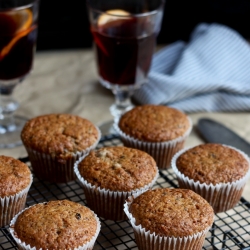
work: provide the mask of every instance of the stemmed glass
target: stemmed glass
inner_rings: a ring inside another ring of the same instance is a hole
[[[9,148],[21,145],[20,132],[26,120],[21,117],[13,115],[19,105],[13,98],[12,94],[16,85],[22,82],[31,71],[33,64],[33,59],[35,51],[37,34],[37,26],[39,2],[38,0],[0,0],[0,148]]]
[[[136,89],[148,81],[148,74],[150,67],[153,54],[155,50],[156,38],[160,30],[164,8],[164,0],[87,0],[87,4],[90,23],[90,29],[93,36],[99,80],[104,87],[111,89],[115,97],[115,102],[110,108],[111,113],[116,121],[123,112],[132,108],[131,97]]]

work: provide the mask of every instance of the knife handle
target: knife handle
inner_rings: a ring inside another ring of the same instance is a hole
[[[199,133],[206,142],[213,143],[218,143],[227,145],[232,146],[236,148],[241,150],[247,154],[250,155],[250,143],[248,142],[233,131],[224,125],[214,120],[207,118],[202,118],[198,120],[197,127]]]

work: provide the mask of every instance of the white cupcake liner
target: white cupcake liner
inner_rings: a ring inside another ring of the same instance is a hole
[[[91,150],[95,149],[101,138],[101,133],[98,127],[96,127],[98,131],[98,138],[94,144],[83,151],[74,153],[72,153],[72,156],[67,159],[63,162],[61,162],[55,157],[49,154],[41,153],[26,146],[25,146],[34,172],[37,177],[42,179],[46,181],[58,183],[64,183],[75,180],[76,178],[74,171],[74,165],[77,160],[84,156],[88,155]]]
[[[19,249],[28,250],[39,250],[35,247],[31,247],[28,243],[28,245],[20,240],[15,232],[14,227],[16,221],[19,215],[31,207],[36,205],[38,204],[35,204],[31,206],[24,209],[15,215],[11,220],[9,230],[12,236],[17,244]],[[101,228],[101,224],[99,219],[95,213],[94,212],[94,216],[97,223],[97,227],[96,231],[94,235],[89,242],[86,243],[82,246],[72,249],[70,250],[89,250],[93,249],[94,245],[99,234]]]
[[[119,121],[117,121],[114,125],[115,130],[116,130],[125,146],[134,148],[142,150],[146,152],[152,156],[155,160],[159,169],[165,169],[170,167],[171,161],[173,155],[184,147],[184,144],[192,129],[192,121],[190,117],[188,117],[188,120],[190,125],[188,129],[184,134],[184,135],[172,140],[167,141],[163,142],[147,142],[141,141],[126,134],[121,130],[120,129],[118,125]]]
[[[75,163],[74,169],[75,173],[83,188],[87,203],[88,207],[95,211],[98,216],[103,218],[116,221],[125,220],[127,219],[126,215],[123,210],[124,203],[127,197],[137,192],[144,192],[152,187],[156,181],[158,177],[158,170],[156,175],[152,181],[147,185],[141,188],[136,189],[129,192],[113,191],[103,188],[97,187],[91,184],[84,179],[81,175],[78,169],[78,165],[84,157]]]
[[[213,208],[215,213],[224,212],[234,207],[238,203],[240,199],[245,185],[247,181],[250,176],[250,167],[248,171],[244,177],[238,180],[233,182],[221,183],[215,184],[217,185],[211,184],[202,183],[199,181],[195,181],[186,176],[179,171],[176,165],[177,158],[186,151],[191,148],[185,148],[176,153],[173,158],[171,164],[172,168],[176,175],[178,180],[179,185],[181,188],[185,188],[193,190],[207,200]],[[250,166],[249,157],[245,153],[238,149],[228,145],[222,145],[231,148],[239,152],[248,161]]]
[[[9,224],[11,220],[14,216],[16,214],[24,208],[25,206],[26,201],[28,192],[33,181],[33,177],[31,173],[30,178],[30,182],[26,188],[22,190],[18,193],[14,195],[4,197],[0,198],[0,227],[2,227],[8,225],[10,225]]]
[[[130,206],[135,198],[139,196],[143,192],[139,192],[128,197],[124,205],[124,211],[127,216],[134,231],[135,239],[138,249],[143,250],[181,250],[198,250],[202,249],[205,239],[207,233],[212,225],[202,231],[191,236],[181,237],[176,237],[160,236],[153,232],[148,231],[139,224],[137,226],[136,220],[133,216],[129,211]]]

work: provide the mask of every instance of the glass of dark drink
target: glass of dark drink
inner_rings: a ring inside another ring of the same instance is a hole
[[[155,50],[156,38],[160,30],[164,7],[164,0],[87,0],[90,24],[90,29],[93,37],[99,78],[100,83],[107,88],[112,90],[115,96],[115,103],[110,107],[111,113],[116,120],[124,111],[128,110],[132,107],[131,98],[135,90],[147,81],[153,54]]]
[[[14,89],[17,84],[22,82],[31,71],[33,64],[33,60],[36,46],[39,0],[0,0],[0,148],[7,148],[14,147],[21,144],[20,136],[20,132],[26,120],[21,117],[13,115],[19,105],[13,98],[12,95]]]

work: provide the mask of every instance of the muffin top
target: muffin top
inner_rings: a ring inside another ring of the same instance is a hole
[[[207,144],[202,144],[189,149],[179,156],[176,161],[176,166],[179,171],[186,176],[191,179],[195,181],[199,181],[201,183],[211,184],[215,185],[219,183],[226,183],[236,181],[244,177],[249,169],[249,162],[241,153],[234,149],[221,144],[209,143],[205,143]]]
[[[18,238],[27,245],[29,244],[37,249],[73,249],[83,245],[90,241],[95,234],[97,229],[97,222],[93,212],[88,208],[78,203],[67,200],[58,200],[45,203],[40,203],[30,207],[22,212],[18,217],[14,225],[13,226],[16,237]]]
[[[199,195],[192,191],[187,189],[157,188],[159,189],[149,190],[136,197],[132,202],[129,211],[135,219],[135,225],[141,225],[146,231],[150,230],[150,233],[156,232],[156,235],[174,237],[180,237],[189,236],[203,231],[212,225],[214,218],[214,213],[212,208],[208,202]]]
[[[21,133],[21,138],[25,146],[39,152],[49,154],[55,157],[64,158],[71,157],[73,153],[81,152],[94,144],[98,141],[99,137],[99,132],[94,124],[88,120],[75,115],[67,114],[49,114],[36,117],[28,121],[25,125]]]
[[[130,136],[139,140],[149,142],[160,142],[172,140],[184,135],[190,127],[190,123],[187,115],[176,109],[170,107],[158,105],[143,105],[136,107],[122,115],[119,121],[118,126],[121,131]]]
[[[28,166],[22,162],[14,158],[7,156],[1,155],[0,158],[0,197],[4,197],[14,195],[18,193],[28,187],[31,181],[31,172]]]
[[[79,171],[81,176],[88,182],[93,185],[97,187],[103,188],[114,191],[124,191],[128,192],[136,189],[141,188],[149,184],[156,177],[158,170],[155,160],[149,155],[147,153],[140,150],[121,146],[115,146],[113,147],[104,147],[97,150],[93,151],[80,162],[78,166]]]

